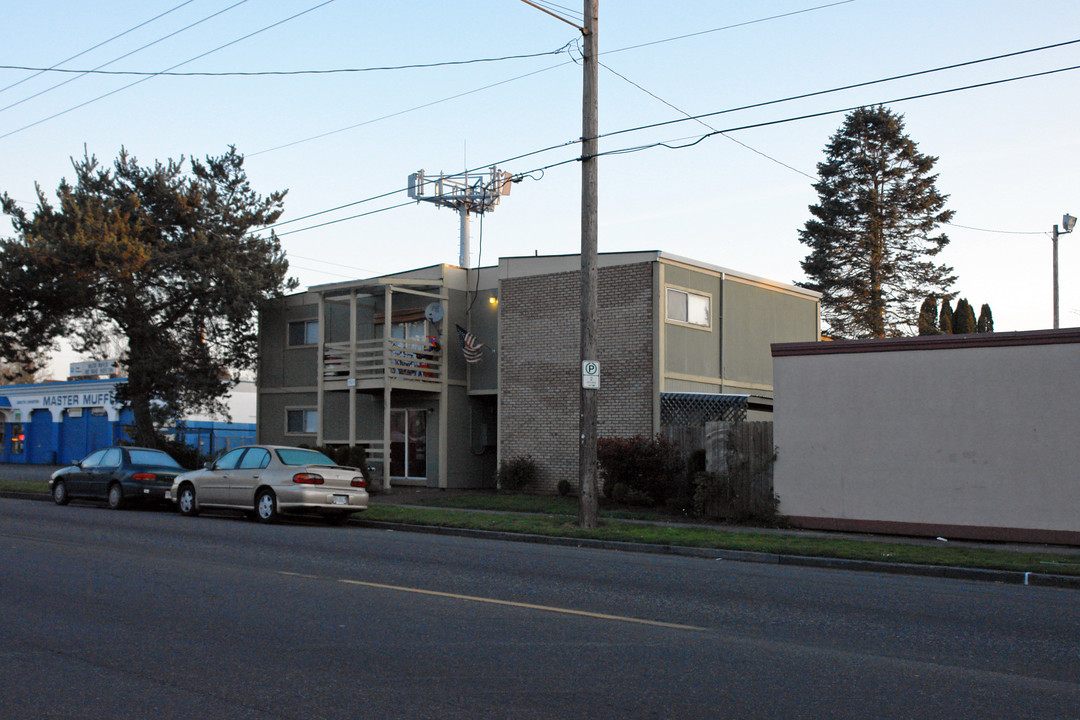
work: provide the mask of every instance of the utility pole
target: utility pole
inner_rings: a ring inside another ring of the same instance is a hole
[[[598,310],[597,287],[598,217],[598,42],[597,38],[598,0],[584,0],[583,97],[581,235],[581,336],[582,386],[580,390],[580,432],[579,475],[581,489],[579,519],[582,528],[596,528],[598,510],[597,483],[597,397],[599,381],[599,368],[597,342],[597,318]],[[596,379],[587,383],[587,377]]]
[[[1053,277],[1052,281],[1053,303],[1053,329],[1059,329],[1059,291],[1058,268],[1058,244],[1059,234],[1064,234],[1072,232],[1076,224],[1076,217],[1070,215],[1066,213],[1063,217],[1062,229],[1059,233],[1059,226],[1055,224],[1052,231],[1052,242],[1053,248],[1052,261]]]

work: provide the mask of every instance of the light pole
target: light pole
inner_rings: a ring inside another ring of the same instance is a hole
[[[1054,224],[1052,234],[1053,258],[1053,329],[1059,329],[1059,292],[1058,269],[1058,248],[1059,226]],[[1062,228],[1059,234],[1064,234],[1071,233],[1075,226],[1077,218],[1068,214],[1064,214],[1062,221]]]

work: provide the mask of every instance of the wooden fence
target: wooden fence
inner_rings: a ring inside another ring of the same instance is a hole
[[[775,505],[773,489],[773,466],[776,455],[773,439],[773,422],[710,422],[703,425],[687,426],[663,426],[661,432],[678,446],[687,458],[693,450],[705,449],[706,455],[706,470],[717,478],[702,509],[707,517],[736,520],[759,515]]]

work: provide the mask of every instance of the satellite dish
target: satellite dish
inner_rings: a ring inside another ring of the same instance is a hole
[[[425,317],[430,321],[434,323],[440,322],[444,315],[444,311],[441,302],[433,302],[425,307]]]

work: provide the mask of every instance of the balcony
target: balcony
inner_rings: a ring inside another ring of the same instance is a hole
[[[444,378],[444,363],[442,349],[426,340],[392,338],[324,344],[322,372],[323,386],[329,390],[344,389],[355,387],[359,390],[380,390],[387,387],[435,392],[440,391]]]

